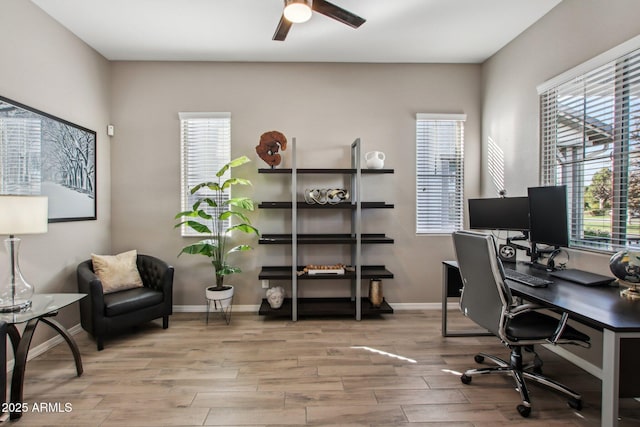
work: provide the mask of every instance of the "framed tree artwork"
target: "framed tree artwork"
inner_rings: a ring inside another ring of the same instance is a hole
[[[49,222],[58,222],[92,220],[97,219],[96,176],[96,132],[75,124],[0,96],[0,194],[25,195],[41,195],[48,196]]]

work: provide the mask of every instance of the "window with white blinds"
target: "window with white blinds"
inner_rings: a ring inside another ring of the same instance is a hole
[[[189,210],[198,198],[210,195],[206,187],[199,190],[195,195],[191,195],[190,188],[200,183],[216,180],[216,174],[221,167],[230,161],[231,141],[231,113],[179,113],[181,132],[181,201],[182,211]],[[181,231],[183,236],[198,236],[199,234],[190,228],[183,225]],[[228,170],[223,177],[223,181],[231,176]],[[227,193],[227,198],[231,196]]]
[[[541,180],[543,185],[567,185],[570,232],[570,246],[580,248],[611,252],[631,247],[639,247],[640,241],[640,48],[639,42],[635,49],[622,54],[618,50],[614,56],[608,52],[590,62],[591,67],[580,66],[579,72],[566,74],[570,78],[556,79],[540,89],[541,145]]]
[[[463,214],[464,124],[467,115],[453,114],[424,114],[419,113],[416,117],[416,234],[448,234],[463,227]]]
[[[22,117],[0,117],[0,194],[6,194],[37,195],[41,194],[42,176],[42,158],[41,154],[42,128],[42,121],[38,119]]]

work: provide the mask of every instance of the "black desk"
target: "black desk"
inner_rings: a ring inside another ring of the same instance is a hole
[[[545,271],[532,268],[523,263],[504,265],[534,276],[544,277],[555,282],[545,288],[535,288],[508,280],[506,280],[513,294],[532,302],[543,304],[568,313],[572,319],[603,332],[602,366],[599,377],[602,381],[602,405],[601,426],[616,426],[618,422],[618,409],[620,390],[621,347],[627,347],[620,342],[626,339],[640,338],[640,301],[634,301],[623,298],[619,295],[620,288],[608,286],[604,287],[587,287],[549,276]],[[444,261],[444,269],[451,270],[446,274],[452,274],[459,269],[456,261]]]

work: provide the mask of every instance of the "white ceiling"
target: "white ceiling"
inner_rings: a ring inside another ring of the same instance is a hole
[[[368,20],[357,30],[315,12],[308,23],[294,24],[285,42],[272,41],[272,37],[282,13],[283,0],[31,0],[38,6],[109,60],[243,61],[361,62],[420,63],[479,63],[484,61],[557,5],[562,0],[331,0],[335,4]]]

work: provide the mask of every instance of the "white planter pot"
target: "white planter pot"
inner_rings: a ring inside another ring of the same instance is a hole
[[[232,299],[234,294],[234,287],[231,285],[224,285],[222,290],[216,290],[215,286],[207,287],[206,290],[206,296],[207,300],[213,301],[215,308],[220,308],[225,309],[229,307],[232,303]]]

